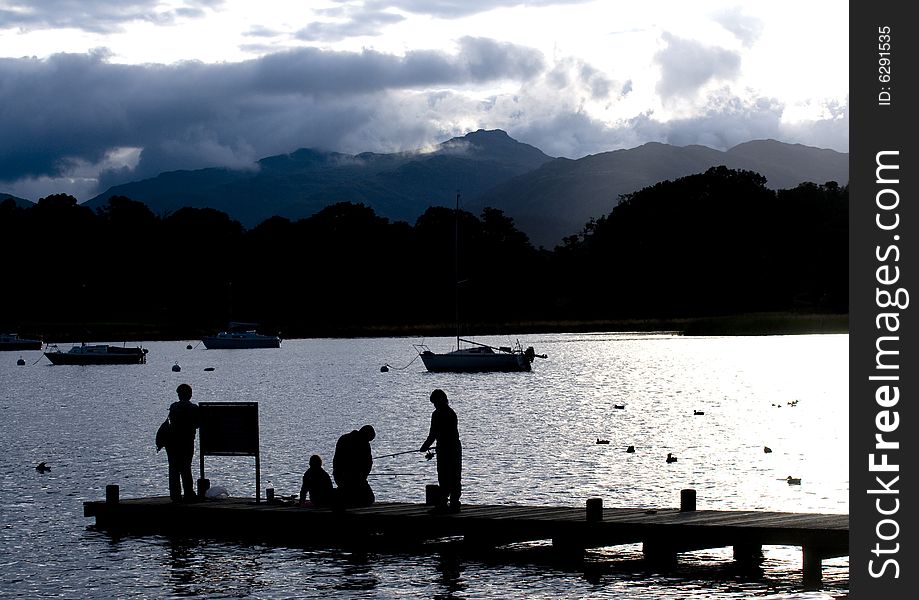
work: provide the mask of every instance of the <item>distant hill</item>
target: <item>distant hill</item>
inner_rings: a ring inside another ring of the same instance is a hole
[[[515,176],[533,170],[551,158],[532,146],[515,141],[501,130],[479,130],[441,143],[432,150],[387,154],[365,153],[353,155],[304,149],[259,160],[256,169],[246,171],[214,168],[163,173],[156,177],[113,187],[86,202],[89,207],[102,206],[112,195],[121,195],[146,203],[157,215],[174,211],[184,206],[215,208],[227,213],[249,228],[274,215],[296,219],[310,216],[330,204],[345,201],[365,204],[384,217],[412,222],[431,205],[452,206],[459,190],[464,200],[473,200],[487,190]]]
[[[770,189],[786,189],[805,181],[821,184],[832,180],[844,186],[848,181],[848,154],[772,140],[747,141],[724,152],[697,145],[681,147],[658,143],[592,155],[575,160],[549,157],[537,148],[516,141],[501,130],[480,130],[443,142],[431,150],[385,154],[367,153],[352,155],[308,149],[261,159],[253,170],[208,169],[167,172],[153,178],[112,187],[85,204],[96,208],[116,194],[146,203],[154,213],[162,215],[185,206],[214,208],[223,211],[250,228],[275,214],[294,220],[312,215],[328,205],[344,201],[364,204],[385,218],[413,222],[430,206],[452,206],[457,192],[462,194],[462,209],[478,214],[487,206],[503,210],[535,245],[553,248],[565,237],[581,232],[588,220],[608,214],[623,195],[657,183],[707,171],[713,165],[754,171],[765,176]]]
[[[659,182],[702,172],[713,166],[725,165],[730,168],[755,171],[767,178],[767,186],[773,189],[787,189],[806,181],[822,184],[832,180],[842,185],[848,184],[848,154],[772,140],[758,140],[740,144],[724,152],[697,145],[681,147],[658,143],[648,143],[632,149],[601,153],[574,160],[560,158],[546,163],[537,169],[499,185],[465,207],[473,211],[485,206],[500,208],[515,221],[518,228],[527,233],[534,244],[551,248],[566,236],[579,233],[590,219],[608,214],[617,203],[620,195],[630,193]]]
[[[12,198],[18,208],[26,208],[30,207],[34,205],[34,203],[26,199],[21,198],[7,193],[0,192],[0,203]]]

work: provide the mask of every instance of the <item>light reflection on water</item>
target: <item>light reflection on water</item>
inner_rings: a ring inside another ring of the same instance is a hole
[[[801,554],[799,548],[767,547],[761,573],[755,576],[734,573],[729,548],[682,554],[678,569],[659,573],[642,565],[639,545],[593,552],[598,567],[586,573],[549,568],[540,563],[483,564],[442,554],[354,556],[344,552],[145,537],[116,539],[92,530],[82,514],[82,501],[103,498],[105,484],[118,483],[123,497],[167,494],[165,453],[156,454],[152,439],[179,382],[192,384],[195,401],[259,401],[262,481],[272,481],[279,494],[296,494],[310,453],[318,453],[330,462],[337,435],[371,422],[377,429],[376,456],[417,448],[427,433],[431,407],[427,397],[436,386],[446,390],[458,414],[464,446],[464,502],[583,506],[586,497],[602,496],[605,506],[678,507],[680,488],[697,489],[699,508],[848,513],[848,336],[697,338],[660,335],[546,334],[520,340],[549,355],[528,374],[429,374],[414,357],[413,339],[285,340],[281,349],[241,351],[186,350],[187,341],[144,343],[150,350],[147,365],[100,367],[51,366],[40,352],[0,353],[0,449],[3,453],[0,546],[0,594],[23,597],[57,593],[64,597],[327,597],[507,598],[523,593],[529,598],[657,598],[840,597],[848,588],[848,559],[824,561],[824,592],[800,593]],[[423,502],[425,484],[436,481],[435,466],[418,453],[376,460],[372,482],[378,500]],[[207,477],[236,496],[254,495],[254,459],[234,457],[207,457]],[[448,350],[450,338],[424,340],[435,351]],[[497,337],[477,340],[504,346],[515,340]],[[46,460],[53,470],[39,475],[33,466]],[[789,475],[803,478],[800,487],[782,481]],[[408,368],[380,372],[383,363]],[[680,459],[667,465],[667,451]]]

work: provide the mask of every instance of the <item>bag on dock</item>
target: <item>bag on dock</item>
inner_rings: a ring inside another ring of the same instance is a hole
[[[167,417],[159,427],[156,433],[155,439],[156,447],[156,451],[158,452],[163,448],[169,444],[172,432],[171,424],[168,417]]]

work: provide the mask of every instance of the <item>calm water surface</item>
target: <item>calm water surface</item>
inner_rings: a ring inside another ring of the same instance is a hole
[[[550,567],[537,561],[510,564],[461,560],[446,553],[356,555],[339,551],[247,545],[154,536],[116,539],[95,530],[82,514],[82,501],[103,499],[106,484],[119,484],[122,497],[167,495],[165,452],[155,453],[154,435],[180,382],[192,384],[195,401],[257,401],[259,405],[262,482],[271,481],[279,495],[296,494],[310,455],[317,452],[330,463],[337,436],[369,422],[376,427],[375,456],[416,449],[428,434],[431,389],[444,388],[459,418],[464,450],[464,503],[583,505],[587,497],[602,497],[606,506],[677,507],[681,488],[697,489],[698,508],[848,513],[848,335],[697,338],[665,335],[555,334],[528,336],[519,340],[549,357],[535,362],[533,373],[456,375],[426,373],[408,338],[285,340],[280,349],[222,351],[205,349],[197,340],[143,343],[150,350],[147,365],[74,367],[52,365],[38,352],[0,352],[0,450],[3,454],[0,544],[0,596],[82,598],[715,598],[838,598],[848,596],[848,559],[825,560],[823,591],[801,592],[801,554],[798,548],[765,546],[761,573],[735,573],[729,548],[682,554],[677,569],[660,571],[642,564],[640,544],[592,551],[589,572]],[[372,483],[378,500],[423,502],[425,484],[437,482],[434,462],[414,453],[375,461]],[[207,457],[206,476],[235,496],[254,496],[254,458]],[[450,350],[450,338],[423,339],[434,351]],[[503,346],[516,340],[485,336],[476,340]],[[43,460],[52,468],[42,475],[33,468]],[[786,484],[788,475],[802,478],[800,487]],[[680,458],[675,464],[664,462],[668,451]]]

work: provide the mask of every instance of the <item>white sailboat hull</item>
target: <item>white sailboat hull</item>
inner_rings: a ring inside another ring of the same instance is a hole
[[[425,350],[419,353],[422,361],[429,372],[508,372],[531,371],[531,359],[525,354],[521,352],[511,352],[495,351],[489,347],[483,346],[478,346],[440,354]]]

